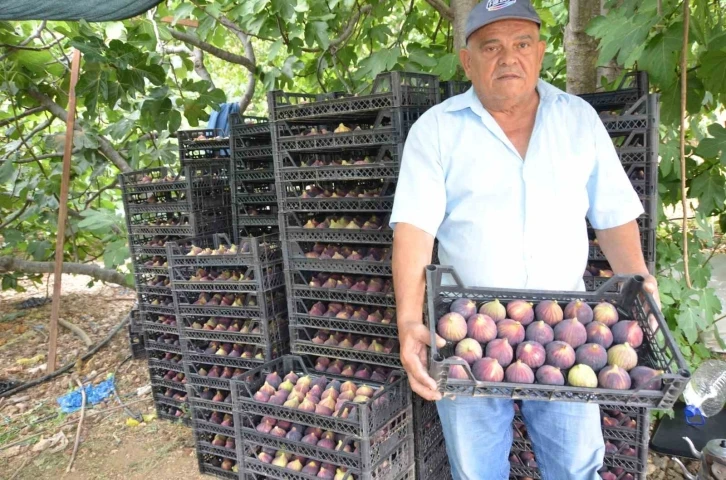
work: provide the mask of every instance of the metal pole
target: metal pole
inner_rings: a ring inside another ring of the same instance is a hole
[[[62,271],[66,221],[67,217],[71,159],[76,110],[76,95],[75,88],[78,80],[81,57],[80,51],[76,49],[73,53],[71,71],[67,122],[64,149],[59,211],[58,218],[58,227],[55,256],[54,282],[50,326],[49,348],[47,366],[47,373],[53,373],[56,368],[56,362],[58,327],[58,323],[61,299]]]

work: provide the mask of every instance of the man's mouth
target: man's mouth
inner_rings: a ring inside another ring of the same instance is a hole
[[[513,74],[505,74],[497,77],[498,80],[505,79],[519,79],[520,77],[519,75]]]

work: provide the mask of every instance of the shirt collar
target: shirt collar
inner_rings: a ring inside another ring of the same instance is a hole
[[[480,114],[483,107],[472,86],[471,87],[464,93],[451,98],[447,107],[445,108],[445,112],[451,112],[463,110],[470,107],[476,113]],[[540,101],[544,103],[552,100],[560,95],[566,95],[563,91],[539,78],[536,88],[540,95]]]

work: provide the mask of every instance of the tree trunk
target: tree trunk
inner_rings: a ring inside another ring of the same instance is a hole
[[[569,11],[569,21],[565,31],[565,46],[567,65],[567,91],[573,94],[590,93],[595,91],[597,84],[597,76],[596,63],[598,55],[596,40],[588,35],[585,30],[590,21],[599,14],[601,9],[600,0],[570,0]]]
[[[96,280],[119,285],[133,289],[135,288],[133,282],[129,282],[124,275],[114,270],[105,269],[93,264],[86,264],[70,263],[64,262],[62,271],[65,273],[90,276]],[[52,273],[54,270],[54,262],[42,262],[30,261],[8,256],[0,256],[0,273],[10,272],[31,273]]]
[[[465,36],[466,24],[469,14],[479,1],[480,0],[451,0],[451,8],[454,18],[453,22],[454,40],[454,53],[458,54],[459,50],[465,46],[466,41]]]

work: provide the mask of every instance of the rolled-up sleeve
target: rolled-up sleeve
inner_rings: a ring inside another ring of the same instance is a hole
[[[437,119],[433,112],[429,112],[415,123],[410,131],[405,144],[390,223],[392,229],[398,223],[407,223],[425,231],[435,237],[444,217],[446,206],[445,175],[442,165],[437,130]]]
[[[619,159],[615,148],[609,135],[602,122],[592,108],[589,113],[594,133],[595,147],[595,159],[594,166],[587,185],[589,200],[589,208],[587,216],[592,226],[599,230],[617,227],[625,224],[639,217],[644,211],[642,204],[629,179]]]

